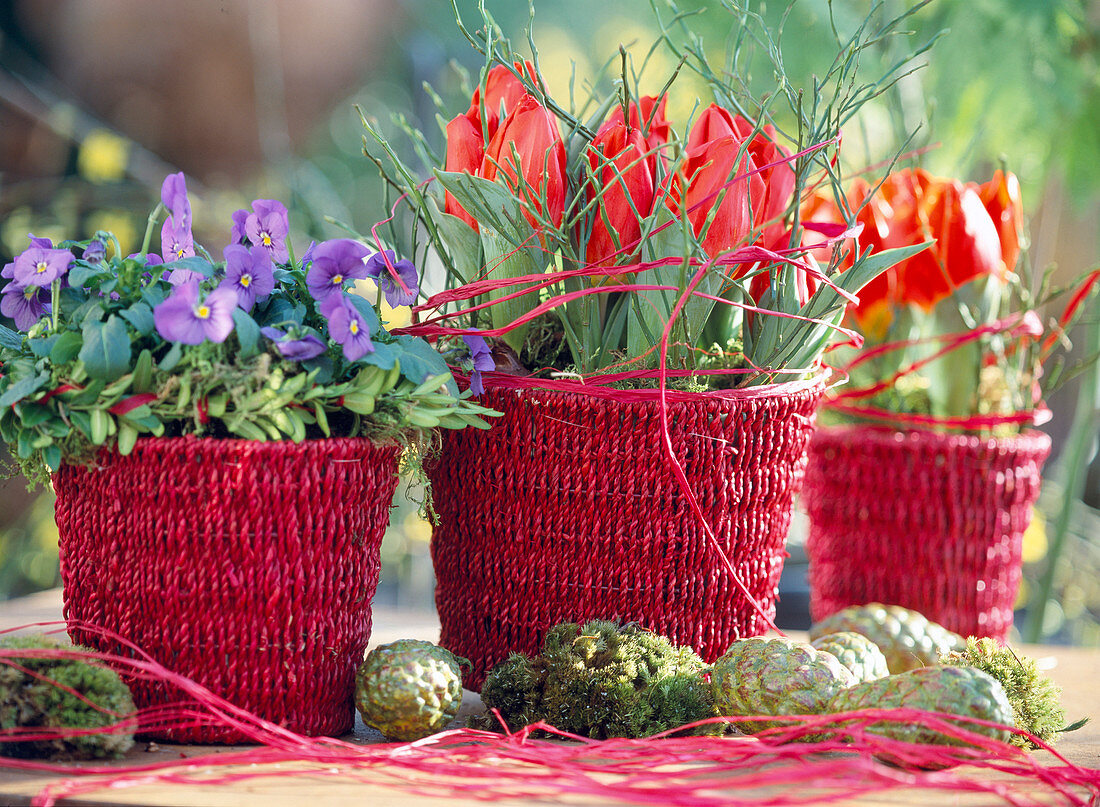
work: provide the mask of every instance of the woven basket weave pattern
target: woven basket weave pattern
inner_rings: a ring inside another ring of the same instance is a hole
[[[817,621],[849,605],[878,601],[909,607],[963,635],[990,636],[1003,641],[1010,631],[1021,574],[1022,539],[1041,485],[1041,467],[1050,449],[1050,437],[1035,431],[1015,438],[991,439],[917,431],[902,433],[877,428],[838,427],[821,429],[814,437],[803,500],[812,523],[806,549],[810,559],[811,615]]]
[[[599,618],[638,622],[714,659],[737,637],[762,632],[764,626],[713,551],[672,474],[662,446],[660,405],[655,401],[617,402],[569,392],[489,390],[481,402],[505,413],[489,431],[447,432],[441,457],[429,470],[439,522],[433,534],[432,552],[437,578],[436,600],[442,626],[441,644],[474,663],[464,685],[480,690],[486,671],[513,651],[535,654],[547,629],[561,622]],[[793,497],[801,482],[820,384],[787,395],[738,400],[702,395],[669,404],[669,428],[674,451],[717,538],[753,595],[772,615]]]
[[[262,443],[242,440],[141,439],[129,457],[110,456],[95,469],[64,466],[55,478],[66,618],[108,628],[133,642],[165,666],[200,683],[231,702],[276,723],[309,735],[340,735],[353,724],[352,680],[369,638],[372,600],[379,574],[379,548],[396,482],[397,445],[376,446],[361,438]],[[145,707],[181,700],[183,694],[169,685],[132,679],[136,704]],[[237,733],[223,728],[168,729],[156,737],[186,742],[233,742]],[[94,633],[71,629],[72,641],[124,655],[130,654]]]

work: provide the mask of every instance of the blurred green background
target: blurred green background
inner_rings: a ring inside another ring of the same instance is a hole
[[[190,0],[11,0],[0,3],[0,257],[5,262],[25,247],[27,232],[56,238],[89,236],[98,229],[112,229],[129,249],[136,249],[164,174],[183,169],[191,189],[197,240],[218,252],[227,239],[232,211],[259,197],[289,200],[295,241],[337,234],[326,215],[364,231],[386,214],[377,171],[363,155],[356,104],[399,142],[398,115],[442,149],[441,119],[423,84],[434,86],[453,116],[467,106],[454,65],[476,72],[482,62],[456,28],[450,4],[441,0]],[[1055,265],[1065,279],[1096,265],[1100,254],[1100,72],[1097,67],[1100,3],[1083,0],[932,0],[905,24],[912,36],[887,40],[867,60],[865,76],[873,76],[939,31],[945,31],[917,70],[865,111],[844,136],[847,159],[857,168],[891,156],[910,131],[922,165],[936,173],[983,181],[1002,160],[1020,176],[1025,195],[1033,266]],[[1057,520],[1067,483],[1062,448],[1076,412],[1095,440],[1095,391],[1069,388],[1050,401],[1055,452],[1047,467],[1048,483],[1025,550],[1028,561],[1021,608],[1035,595],[1037,578],[1054,563],[1054,586],[1041,629],[1047,639],[1100,645],[1100,475],[1090,474],[1080,499],[1073,489],[1069,536],[1053,558],[1044,526]],[[556,0],[539,4],[533,31],[545,78],[554,95],[567,99],[570,80],[580,91],[622,44],[640,61],[657,30],[649,0]],[[20,478],[0,482],[0,599],[58,585],[56,537],[49,494],[29,495]],[[809,75],[823,73],[836,50],[832,30],[851,31],[869,9],[867,0],[804,0],[787,12],[786,2],[750,3],[776,29],[786,13],[782,42],[786,71],[796,85],[809,86]],[[412,607],[430,607],[433,582],[427,550],[430,531],[406,491],[400,489],[386,541],[380,598]],[[715,63],[722,63],[733,19],[722,1],[681,0],[677,5]],[[800,525],[796,524],[781,592],[780,623],[795,628],[808,620]],[[684,72],[668,113],[681,126],[710,99],[701,82]],[[529,9],[515,0],[487,3],[514,42],[522,42]],[[660,49],[652,57],[643,91],[657,93],[676,63]],[[773,86],[771,66],[758,58],[740,76],[759,94]],[[457,6],[470,27],[479,27],[476,3],[463,0]],[[901,14],[907,4],[884,2],[885,15]],[[667,1],[656,0],[663,19],[672,17]]]

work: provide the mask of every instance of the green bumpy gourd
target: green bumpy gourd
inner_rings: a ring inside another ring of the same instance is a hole
[[[885,656],[890,673],[899,673],[925,666],[936,665],[941,655],[962,648],[964,643],[961,637],[916,611],[895,605],[869,603],[864,605],[847,607],[811,627],[809,637],[812,641],[829,634],[844,631],[850,631],[866,636],[878,646]]]
[[[563,731],[599,739],[614,737],[644,737],[715,715],[711,692],[704,677],[708,666],[689,648],[675,647],[665,638],[634,625],[620,626],[612,622],[594,621],[581,625],[566,622],[548,630],[540,654],[532,659],[515,654],[489,671],[480,696],[487,709],[496,709],[512,731],[541,720]],[[721,726],[702,726],[694,733],[717,733]],[[481,721],[490,728],[500,728],[494,716]]]
[[[413,741],[443,730],[456,717],[461,704],[463,691],[459,658],[447,650],[428,641],[407,639],[376,647],[368,653],[356,676],[355,704],[366,724],[377,729],[390,741]]]
[[[843,631],[819,637],[811,642],[811,647],[834,655],[840,663],[852,672],[857,682],[869,681],[889,675],[888,663],[885,656],[876,644],[861,634],[849,631]]]
[[[1011,705],[1016,726],[1029,732],[1047,744],[1054,742],[1059,732],[1065,728],[1066,715],[1060,704],[1061,691],[1054,683],[1040,673],[1035,660],[998,644],[993,639],[969,637],[963,651],[949,653],[940,660],[943,665],[977,668],[992,676],[1004,687]],[[1009,741],[1023,748],[1039,748],[1030,738],[1014,734]]]
[[[713,665],[711,675],[716,707],[721,715],[729,717],[752,716],[813,715],[823,713],[837,692],[856,683],[855,676],[831,654],[789,639],[756,637],[736,641]],[[735,727],[746,733],[754,733],[769,728],[794,725],[791,721],[730,721]]]
[[[859,684],[838,692],[829,704],[830,712],[844,712],[865,709],[910,709],[952,714],[964,718],[977,718],[1008,726],[1014,726],[1013,710],[1004,688],[993,677],[973,667],[938,667],[925,667]],[[869,724],[865,730],[895,739],[915,743],[951,745],[963,745],[962,741],[929,727],[905,720],[893,721],[886,720]],[[1003,741],[1009,740],[1010,732],[960,719],[956,726]]]
[[[0,743],[0,754],[11,757],[46,757],[59,760],[76,760],[120,757],[133,746],[133,726],[118,725],[137,710],[129,689],[114,670],[81,659],[59,658],[36,658],[19,655],[19,650],[36,649],[61,649],[92,653],[90,649],[78,646],[68,647],[47,636],[11,637],[0,642],[0,729],[40,728],[46,731],[61,729],[95,729],[117,726],[115,730],[84,735],[37,740]]]

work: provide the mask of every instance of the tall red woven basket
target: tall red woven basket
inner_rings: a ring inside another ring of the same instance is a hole
[[[811,520],[808,544],[811,616],[817,621],[849,605],[878,601],[915,609],[960,634],[1006,639],[1013,622],[1013,611],[1021,576],[1022,538],[1041,487],[1040,471],[1052,445],[1047,435],[1033,431],[1014,438],[992,438],[853,426],[822,428],[814,437],[802,500]]]
[[[360,439],[331,439],[291,443],[184,437],[140,439],[129,457],[107,454],[95,468],[64,466],[55,476],[65,618],[111,629],[144,650],[163,665],[198,682],[229,701],[268,720],[308,735],[341,735],[352,728],[354,676],[369,639],[372,601],[379,574],[379,548],[396,482],[397,446]],[[208,743],[240,741],[239,733],[225,728],[179,728],[146,733],[156,739]],[[154,681],[129,680],[138,707],[179,702],[185,696],[175,687]],[[74,626],[69,631],[72,641],[124,656],[133,653],[101,636]]]
[[[762,633],[766,623],[750,605],[710,544],[676,481],[663,448],[660,407],[656,389],[626,393],[490,388],[480,401],[504,413],[489,431],[446,432],[440,459],[428,468],[439,521],[431,538],[442,645],[473,662],[464,685],[479,691],[488,670],[513,652],[536,654],[546,631],[556,623],[599,618],[640,623],[713,660],[736,638]],[[773,616],[793,498],[800,486],[823,381],[817,380],[715,394],[670,393],[669,429],[674,450],[716,538],[754,598]]]

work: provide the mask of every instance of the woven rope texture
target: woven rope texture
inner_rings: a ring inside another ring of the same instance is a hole
[[[713,660],[736,638],[762,633],[765,623],[746,600],[708,541],[671,471],[661,437],[661,413],[657,400],[622,402],[562,391],[490,389],[480,401],[505,413],[489,431],[446,432],[441,457],[429,470],[439,522],[433,533],[432,554],[437,578],[436,601],[442,627],[441,644],[473,662],[464,686],[480,691],[486,671],[514,651],[534,655],[549,627],[562,622],[599,618],[640,623]],[[719,542],[753,596],[773,615],[793,497],[800,486],[822,384],[811,384],[787,393],[743,399],[696,395],[669,404],[669,429],[674,451]]]
[[[803,501],[812,523],[806,546],[810,562],[811,614],[816,621],[850,605],[876,601],[913,608],[960,634],[1006,638],[1013,621],[1013,611],[1021,576],[1022,539],[1041,485],[1041,467],[1050,450],[1050,438],[1039,432],[1001,439],[918,431],[904,433],[869,427],[823,428],[814,436]]]
[[[302,734],[336,736],[352,728],[354,676],[369,639],[372,601],[379,574],[379,548],[396,482],[397,445],[375,445],[364,439],[266,442],[185,438],[143,438],[128,457],[107,453],[99,468],[64,466],[55,478],[66,618],[108,628],[133,642],[165,666],[200,683],[235,704]],[[179,702],[181,693],[155,681],[130,680],[138,707]],[[231,729],[173,729],[155,738],[183,742],[232,742],[238,739]],[[72,641],[124,656],[128,652],[93,634],[71,628]]]

